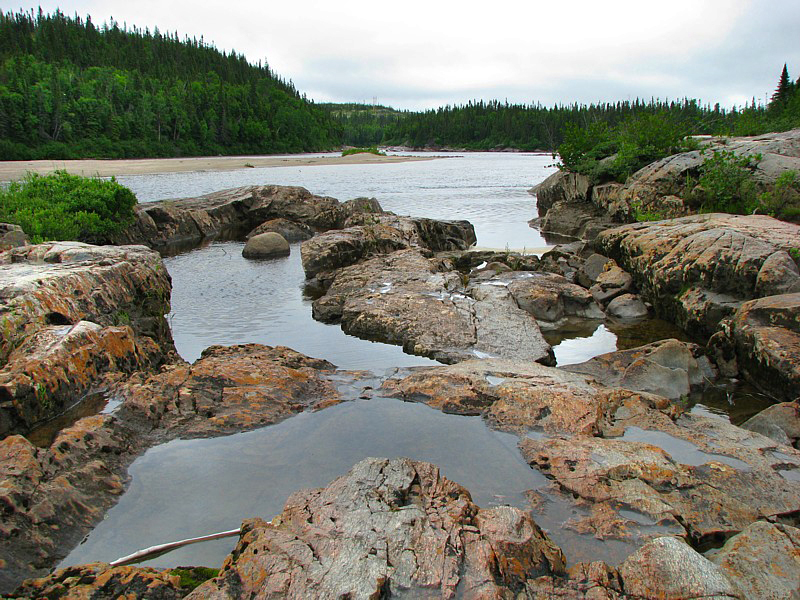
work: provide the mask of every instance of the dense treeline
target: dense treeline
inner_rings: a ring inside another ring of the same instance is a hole
[[[554,151],[562,144],[570,127],[589,128],[598,124],[613,129],[638,118],[656,115],[666,118],[685,134],[701,134],[751,135],[800,127],[800,83],[792,83],[785,66],[778,87],[768,106],[757,106],[754,99],[750,106],[728,110],[702,105],[696,100],[686,99],[679,101],[641,100],[583,105],[576,104],[547,107],[540,104],[528,105],[477,101],[461,106],[449,106],[420,113],[412,113],[388,126],[381,141],[385,144],[398,144],[420,147],[452,146],[478,150],[505,148]]]
[[[160,156],[297,152],[331,148],[340,144],[341,129],[327,114],[301,96],[292,85],[275,76],[266,64],[250,64],[241,54],[221,52],[199,39],[181,39],[175,34],[121,27],[114,21],[97,28],[89,18],[69,17],[58,11],[48,16],[40,13],[0,13],[0,159]]]
[[[342,144],[350,146],[365,147],[376,146],[384,141],[386,129],[391,125],[403,119],[411,113],[397,111],[387,106],[355,103],[327,103],[317,105],[329,113],[335,122],[339,124],[343,132],[342,137]]]

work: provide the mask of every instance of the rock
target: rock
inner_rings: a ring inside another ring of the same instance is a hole
[[[606,266],[612,261],[607,257],[596,253],[589,256],[581,266],[577,274],[577,283],[586,288],[589,288],[596,283],[598,276],[606,270]]]
[[[531,363],[514,362],[498,359],[485,359],[464,362],[444,367],[420,368],[405,376],[387,380],[383,386],[384,393],[410,401],[421,402],[448,413],[471,415],[482,415],[495,427],[517,433],[526,433],[533,428],[540,429],[547,433],[572,433],[590,435],[600,434],[615,412],[624,409],[630,415],[668,406],[667,399],[620,389],[605,388],[585,376]]]
[[[291,221],[281,218],[276,219],[272,219],[263,223],[248,233],[245,239],[248,240],[257,235],[262,233],[273,232],[278,233],[290,243],[299,242],[309,239],[314,236],[314,230],[309,226],[304,224]]]
[[[534,187],[528,192],[536,196],[538,213],[540,218],[544,217],[552,206],[558,202],[574,203],[587,201],[591,184],[588,178],[579,174],[559,170],[548,177],[539,184]]]
[[[137,376],[120,383],[113,391],[125,400],[116,413],[128,423],[170,439],[178,435],[196,437],[238,432],[278,422],[294,414],[310,408],[323,408],[337,403],[341,400],[335,388],[324,376],[335,367],[326,361],[310,358],[287,348],[249,344],[229,347],[213,346],[206,349],[199,360],[191,365],[177,365],[154,376]]]
[[[548,273],[533,273],[529,274],[518,274],[509,280],[508,289],[519,307],[532,315],[543,329],[557,328],[567,317],[577,317],[589,319],[603,319],[603,313],[590,294],[583,288],[570,282],[562,276]],[[498,281],[505,281],[504,277]]]
[[[596,277],[595,282],[590,288],[591,295],[599,303],[605,305],[615,298],[627,293],[631,290],[633,283],[632,276],[614,264],[607,263],[607,268]]]
[[[648,309],[638,296],[633,294],[624,294],[611,300],[606,308],[606,314],[611,317],[622,320],[641,319],[648,316]]]
[[[345,218],[345,222],[350,218],[357,215],[376,214],[381,214],[385,212],[376,198],[359,197],[354,199],[348,200],[342,203],[342,211]]]
[[[111,567],[103,562],[64,568],[40,579],[27,580],[10,596],[25,598],[135,598],[145,600],[177,600],[186,596],[186,590],[180,587],[180,577],[169,572],[144,567]]]
[[[743,303],[723,328],[724,337],[715,339],[714,343],[719,354],[734,352],[738,367],[748,379],[763,389],[777,400],[796,400],[800,389],[800,292],[766,297]]]
[[[755,293],[760,297],[800,292],[800,272],[797,265],[788,253],[783,250],[770,255],[763,263],[756,279]]]
[[[425,356],[449,363],[479,356],[495,355],[520,357],[526,360],[552,362],[552,351],[542,336],[534,319],[517,306],[503,285],[499,288],[482,281],[465,289],[461,274],[453,271],[441,271],[439,262],[426,258],[419,249],[406,249],[384,256],[379,256],[335,272],[332,284],[325,295],[313,303],[314,319],[329,322],[340,321],[343,330],[350,335],[401,345],[407,353]]]
[[[661,537],[651,541],[628,558],[619,566],[618,571],[623,583],[626,596],[637,598],[652,598],[682,600],[688,598],[739,598],[738,592],[719,567],[698,553],[683,541],[673,537]]]
[[[796,246],[800,235],[800,226],[779,221],[770,217],[755,215],[704,214],[666,221],[627,225],[605,231],[597,239],[598,247],[632,275],[643,298],[652,304],[657,315],[706,338],[715,332],[720,321],[734,312],[742,302],[758,297],[762,290],[773,290],[785,285],[791,286],[797,277],[780,257]],[[757,286],[759,280],[770,283]]]
[[[653,343],[633,349],[604,354],[593,358],[583,363],[564,366],[563,370],[590,376],[608,387],[620,387],[633,390],[657,394],[674,400],[688,395],[691,390],[701,388],[715,379],[715,373],[708,359],[704,357],[699,346],[672,339]]]
[[[0,593],[12,590],[23,578],[43,574],[68,553],[101,518],[124,490],[127,466],[148,447],[180,437],[214,436],[239,432],[277,422],[306,409],[321,409],[339,402],[342,396],[335,386],[349,375],[338,371],[334,382],[329,379],[334,367],[326,361],[310,358],[286,348],[254,345],[209,348],[193,366],[182,363],[165,366],[157,375],[138,372],[114,384],[108,392],[122,402],[112,415],[87,416],[60,432],[48,448],[36,448],[21,436],[11,435],[0,441],[0,506],[4,512],[0,531]]]
[[[749,419],[741,425],[742,428],[759,433],[779,443],[797,447],[800,440],[800,406],[797,401],[776,404],[765,409]]]
[[[0,254],[0,309],[2,313],[2,342],[0,349],[0,434],[27,431],[35,422],[54,416],[78,400],[111,373],[129,373],[136,369],[151,369],[177,358],[165,314],[169,312],[170,279],[158,254],[142,247],[93,246],[77,242],[52,242],[44,244],[15,248]]]
[[[30,240],[19,225],[4,223],[0,223],[0,251],[4,251],[13,248],[28,245]]]
[[[204,239],[227,235],[242,235],[265,221],[281,218],[319,229],[341,228],[348,217],[362,209],[373,210],[375,205],[354,203],[346,207],[334,198],[318,196],[301,187],[268,185],[264,186],[249,186],[220,191],[199,197],[143,203],[136,206],[136,222],[112,241],[118,244],[142,244],[161,249],[196,246]]]
[[[786,599],[796,598],[800,589],[800,530],[791,526],[757,521],[729,540],[725,544],[711,559],[734,585],[742,598],[763,598]]]
[[[75,325],[45,327],[27,338],[8,358],[8,362],[0,371],[0,436],[16,433],[26,433],[35,425],[63,412],[93,389],[100,386],[106,374],[130,373],[137,370],[149,371],[162,362],[163,357],[154,343],[147,344],[145,337],[137,344],[131,327],[103,327],[87,321],[81,321]]]
[[[288,242],[281,234],[274,232],[266,232],[251,237],[246,243],[242,251],[242,257],[250,259],[261,259],[288,256],[290,252],[290,247]]]
[[[543,575],[564,573],[564,556],[525,512],[507,506],[483,510],[472,503],[468,491],[441,476],[435,466],[406,459],[369,459],[359,462],[352,470],[323,489],[300,491],[290,497],[281,515],[270,524],[258,519],[245,522],[239,544],[226,560],[218,577],[203,584],[189,598],[292,597],[445,597],[510,597],[528,581]]]
[[[559,201],[552,205],[545,216],[540,219],[539,228],[542,233],[577,238],[582,240],[593,241],[600,232],[616,225],[602,209],[587,201],[570,203],[566,201]]]
[[[473,226],[466,221],[440,221],[422,218],[399,217],[390,213],[381,215],[366,214],[348,220],[349,224],[357,223],[340,231],[329,231],[303,243],[301,250],[304,271],[307,277],[313,277],[323,271],[328,271],[348,266],[375,255],[391,253],[397,250],[416,247],[433,251],[464,250],[476,242]]]

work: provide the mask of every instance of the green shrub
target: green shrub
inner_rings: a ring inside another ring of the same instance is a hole
[[[28,174],[23,180],[11,183],[6,190],[0,190],[0,221],[19,224],[34,243],[49,240],[75,240],[93,243],[107,242],[112,235],[121,231],[133,221],[133,208],[138,201],[132,191],[116,182],[114,178],[107,180],[70,175],[64,171],[57,171],[49,175]]]
[[[758,208],[757,191],[752,169],[759,160],[761,156],[739,156],[729,151],[714,151],[712,156],[706,158],[700,168],[698,186],[693,193],[695,201],[699,200],[701,212],[722,212],[738,214],[750,214]]]
[[[760,194],[758,201],[758,211],[779,218],[790,220],[796,220],[800,211],[800,182],[797,171],[789,170],[783,172],[776,180],[773,189]]]
[[[369,153],[381,156],[385,156],[385,153],[381,151],[376,147],[362,147],[360,148],[351,148],[347,149],[342,152],[342,156],[345,156],[362,153]]]

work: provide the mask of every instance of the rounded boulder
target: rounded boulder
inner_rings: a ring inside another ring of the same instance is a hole
[[[266,232],[252,237],[248,240],[242,252],[242,257],[250,259],[258,259],[280,257],[290,255],[290,246],[286,239],[281,235],[275,232]]]

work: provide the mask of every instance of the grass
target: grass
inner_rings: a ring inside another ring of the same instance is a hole
[[[342,156],[347,156],[351,155],[364,153],[368,153],[380,156],[386,156],[386,154],[378,149],[379,148],[372,146],[374,147],[361,147],[351,148],[347,149],[342,152]]]

